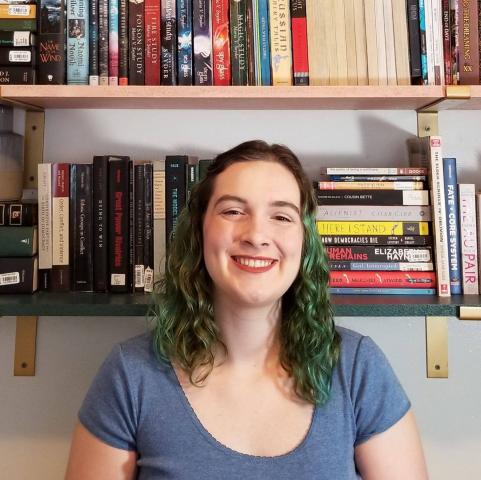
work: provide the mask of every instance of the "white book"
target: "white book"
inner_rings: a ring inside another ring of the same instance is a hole
[[[353,0],[354,9],[355,31],[356,57],[357,79],[357,85],[368,85],[368,67],[367,50],[366,29],[364,5],[364,0]]]
[[[366,43],[368,74],[368,85],[379,85],[379,76],[378,59],[377,44],[376,25],[375,4],[375,0],[364,0],[365,25]]]
[[[327,0],[325,4],[325,12],[324,12],[327,24],[326,33],[326,50],[325,55],[327,56],[329,68],[329,84],[334,86],[339,85],[338,62],[337,58],[336,29],[335,14],[336,4],[336,0]]]
[[[406,7],[406,0],[392,0],[392,6],[394,30],[394,37],[397,83],[399,85],[410,85],[411,81],[410,76],[409,51],[409,44],[407,18]]]
[[[39,263],[39,269],[52,269],[52,264],[52,191],[51,193],[52,182],[51,163],[38,163],[38,233],[39,243],[38,247]]]
[[[397,85],[396,59],[395,46],[394,32],[393,17],[392,0],[383,0],[384,18],[384,28],[386,52],[387,80],[388,85]]]
[[[327,39],[326,34],[328,22],[325,12],[326,4],[329,0],[306,0],[306,15],[307,25],[308,47],[309,75],[309,85],[329,85],[329,63],[326,52],[327,50]]]
[[[433,60],[435,84],[438,85],[442,85],[445,83],[444,68],[443,39],[442,3],[441,5],[442,0],[430,0],[432,8],[432,19],[433,41]]]
[[[478,294],[479,292],[478,252],[477,241],[476,216],[475,184],[458,184],[459,196],[459,206],[460,228],[462,275],[463,294]]]
[[[434,40],[433,23],[433,19],[432,0],[424,0],[425,17],[426,37],[426,50],[427,58],[428,80],[428,85],[435,85],[434,53]]]
[[[165,214],[165,166],[164,161],[157,160],[153,162],[153,220],[154,258],[154,286],[159,281],[165,270],[165,264],[166,246],[165,241],[166,235],[165,231],[166,227]]]
[[[481,263],[480,258],[481,260],[481,192],[476,193],[476,218],[477,232],[478,254],[478,287],[479,285],[479,280],[481,277]]]
[[[386,46],[386,40],[384,28],[384,9],[383,0],[375,0],[375,27],[377,47],[378,70],[379,78],[378,76],[379,85],[387,85],[388,83],[387,65]]]
[[[338,76],[338,85],[348,85],[348,64],[347,53],[346,30],[345,7],[345,0],[336,0],[333,13],[334,15],[335,28],[337,68]]]
[[[358,85],[356,39],[355,4],[358,0],[344,0],[345,33],[346,41],[347,76],[347,85]]]

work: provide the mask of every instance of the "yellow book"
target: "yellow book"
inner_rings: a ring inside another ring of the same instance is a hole
[[[0,4],[0,19],[36,19],[36,4]]]
[[[358,83],[357,63],[356,40],[355,2],[360,0],[345,0],[344,9],[345,7],[345,27],[346,43],[347,65],[347,85],[357,85]]]
[[[272,85],[277,86],[292,86],[292,61],[291,38],[291,32],[290,9],[289,0],[269,0],[269,15],[271,56],[272,76]]]
[[[354,222],[348,221],[317,221],[317,230],[320,235],[383,235],[387,236],[398,235],[429,235],[429,222],[411,222],[367,221]]]

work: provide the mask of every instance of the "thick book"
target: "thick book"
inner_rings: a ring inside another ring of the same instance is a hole
[[[129,84],[129,40],[128,36],[129,32],[128,5],[128,0],[119,0],[119,24],[118,28],[119,50],[119,57],[118,61],[119,73],[119,77],[118,81],[119,85],[124,86]]]
[[[12,66],[0,66],[0,83],[3,85],[31,85],[36,83],[36,71],[34,67]]]
[[[144,59],[145,79],[145,85],[155,86],[160,84],[161,47],[160,18],[160,0],[144,0],[145,30],[145,55]]]
[[[328,20],[324,10],[323,4],[318,0],[306,0],[306,22],[308,42],[309,81],[309,85],[329,85],[329,64],[326,52],[326,33]]]
[[[119,83],[119,0],[109,0],[108,7],[108,84],[111,86],[117,86]]]
[[[144,266],[144,291],[149,293],[153,291],[154,273],[154,243],[153,230],[154,226],[153,211],[153,165],[151,161],[144,164],[144,237],[144,258],[143,262]]]
[[[406,295],[412,296],[413,295],[434,295],[437,291],[433,288],[364,288],[358,288],[330,287],[329,292],[334,295]]]
[[[398,206],[378,205],[374,207],[367,205],[320,205],[317,207],[316,220],[378,220],[401,221],[431,221],[431,210],[429,206]]]
[[[192,4],[191,0],[177,0],[177,32],[178,36],[177,49],[177,69],[178,85],[193,85],[193,43],[192,20]],[[229,0],[216,0],[212,8],[217,9]],[[223,16],[219,13],[215,13],[212,18],[213,24],[213,30],[215,30],[215,23]],[[221,42],[220,38],[213,40],[213,48],[216,49],[216,41]],[[228,23],[224,25],[228,36]]]
[[[407,0],[407,17],[409,45],[409,63],[411,82],[413,84],[418,84],[422,81],[421,60],[421,50],[420,27],[418,3],[418,0]]]
[[[9,66],[36,66],[36,47],[16,47],[0,46],[0,65]]]
[[[144,27],[145,23],[144,6],[144,0],[129,0],[129,78],[129,85],[144,85],[145,42]]]
[[[70,186],[70,254],[71,276],[71,290],[88,292],[93,291],[93,218],[92,173],[92,164],[75,164],[71,165]]]
[[[37,46],[37,38],[36,34],[28,31],[0,31],[0,46],[18,47]]]
[[[386,221],[316,221],[318,233],[321,235],[394,235],[429,235],[430,231],[430,222],[406,222],[402,221],[398,222]]]
[[[229,12],[230,26],[231,69],[232,75],[232,85],[239,86],[244,86],[248,85],[248,70],[247,47],[247,0],[230,0],[230,8]]]
[[[89,85],[95,86],[99,85],[99,14],[98,10],[99,4],[99,0],[91,0],[89,3]]]
[[[67,0],[67,84],[72,85],[87,85],[89,82],[89,33],[88,4],[88,0]]]
[[[144,164],[134,164],[134,287],[135,291],[144,291],[144,276],[145,272],[144,257],[144,239],[145,235],[144,226],[145,219],[144,208],[144,187],[145,183],[144,174]]]
[[[98,0],[99,49],[99,85],[109,85],[109,0]]]
[[[179,215],[185,204],[186,194],[186,166],[188,163],[188,156],[184,155],[168,155],[165,159],[165,189],[166,211],[166,241],[167,251],[171,240],[175,235],[175,229]]]
[[[161,49],[162,53],[161,58],[161,84],[168,86],[177,84],[177,31],[176,8],[176,0],[161,0]]]
[[[426,248],[397,247],[387,246],[339,246],[326,246],[325,249],[330,261],[369,262],[409,262],[413,263],[420,262],[432,262],[432,251],[430,247]]]
[[[459,184],[459,205],[460,227],[461,251],[462,279],[463,295],[475,295],[479,294],[478,250],[477,241],[475,186],[474,184]]]
[[[424,186],[423,182],[406,181],[392,182],[377,181],[373,182],[363,182],[359,181],[355,182],[345,181],[341,182],[323,181],[319,181],[316,187],[320,190],[423,190]]]
[[[14,227],[8,226],[0,226],[0,257],[28,256],[32,256],[37,253],[38,241],[38,233],[37,226],[18,226]]]
[[[291,12],[292,49],[292,53],[294,85],[309,85],[309,69],[308,54],[307,33],[306,0],[290,0]]]
[[[272,85],[277,86],[289,86],[293,84],[292,75],[292,60],[291,37],[289,0],[269,0],[270,41],[271,51]]]
[[[463,85],[478,85],[480,82],[480,71],[478,25],[478,0],[464,0],[459,4],[458,15],[458,20],[457,24],[459,41],[459,63],[458,67],[459,75],[459,83]]]
[[[93,241],[93,290],[99,292],[107,292],[109,283],[108,280],[108,261],[109,257],[108,232],[108,158],[105,156],[94,156],[93,161]]]
[[[109,198],[108,217],[109,253],[109,291],[114,292],[126,293],[129,292],[130,278],[129,267],[130,261],[129,257],[130,253],[129,244],[130,239],[129,226],[130,209],[129,200],[129,157],[121,156],[109,156],[108,171],[109,180],[108,185]]]
[[[0,226],[30,226],[37,225],[38,221],[38,203],[14,202],[0,202]]]
[[[443,165],[444,183],[448,237],[449,274],[450,278],[451,294],[462,294],[461,276],[460,239],[459,212],[459,204],[457,180],[456,162],[456,158],[443,158]]]
[[[70,164],[66,163],[54,163],[52,166],[52,261],[51,284],[51,290],[57,292],[70,291],[69,241],[69,223],[70,219],[69,208],[69,202]]]
[[[328,266],[331,271],[433,271],[433,262],[420,262],[416,263],[410,262],[365,262],[343,261],[329,261]]]
[[[433,242],[431,236],[427,235],[423,236],[415,235],[390,235],[388,236],[380,235],[321,235],[321,240],[324,245],[334,245],[338,246],[349,245],[368,245],[403,246],[431,246]]]
[[[212,41],[213,49],[212,53],[213,65],[213,81],[214,85],[220,85],[225,86],[231,84],[231,72],[229,22],[229,0],[214,0],[212,6],[213,6],[212,17]]]
[[[362,175],[428,175],[428,167],[416,167],[410,166],[408,167],[322,167],[320,170],[321,175],[327,174],[328,175],[355,175],[353,176]]]
[[[398,205],[413,206],[424,206],[429,205],[429,190],[370,190],[317,190],[317,200],[319,205],[387,205],[394,206]]]
[[[0,294],[34,293],[38,287],[38,258],[35,256],[31,257],[0,257]]]
[[[213,84],[212,59],[212,15],[211,0],[193,0],[193,40],[194,62],[194,84],[208,86]]]
[[[38,248],[39,252],[39,286],[40,290],[49,290],[51,282],[52,258],[52,244],[53,240],[52,235],[52,165],[49,163],[38,163],[38,204],[39,216],[38,220],[39,240],[39,244]]]
[[[418,272],[420,271],[411,272],[376,271],[331,271],[329,275],[329,287],[361,287],[368,288],[372,287],[393,288],[434,288],[436,284],[436,276],[435,272]]]

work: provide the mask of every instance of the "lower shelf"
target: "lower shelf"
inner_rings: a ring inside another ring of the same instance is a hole
[[[41,292],[31,295],[0,295],[0,316],[143,316],[147,314],[152,299],[151,295],[135,294],[72,293],[54,293]],[[430,296],[332,296],[332,302],[336,316],[459,316],[459,307],[479,307],[481,303],[481,296],[472,295],[470,296],[453,296],[449,298]]]

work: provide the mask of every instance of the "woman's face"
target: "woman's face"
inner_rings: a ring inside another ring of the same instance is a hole
[[[203,227],[203,251],[206,268],[213,282],[215,298],[219,296],[237,306],[268,306],[278,301],[294,281],[299,271],[303,241],[303,228],[301,218],[300,192],[296,179],[288,169],[278,163],[265,161],[234,163],[217,176],[204,220]]]

